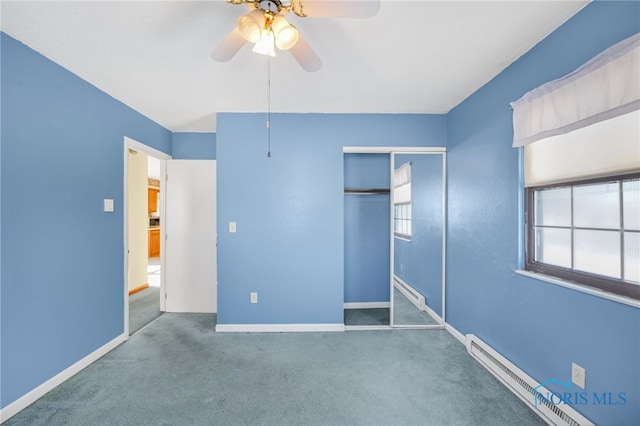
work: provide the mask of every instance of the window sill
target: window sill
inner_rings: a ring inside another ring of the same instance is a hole
[[[411,242],[411,238],[409,237],[398,235],[394,235],[394,238],[400,240],[408,242]]]
[[[524,270],[515,270],[516,274],[524,276],[556,285],[574,290],[591,295],[616,302],[628,305],[636,308],[640,308],[640,300],[636,300],[631,298],[607,292],[594,288],[580,285],[557,278],[542,274]]]

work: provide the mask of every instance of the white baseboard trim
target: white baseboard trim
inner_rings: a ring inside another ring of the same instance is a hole
[[[128,339],[128,335],[124,333],[114,339],[83,358],[16,400],[6,406],[0,410],[0,423],[4,422],[22,410],[30,405],[50,391],[70,378],[109,352]]]
[[[348,303],[344,303],[344,309],[365,309],[386,308],[390,308],[390,302],[350,302]]]
[[[444,330],[445,327],[443,325],[435,324],[427,324],[419,325],[421,324],[417,324],[413,325],[396,325],[392,326],[393,329],[402,330]]]
[[[442,318],[433,310],[425,303],[424,307],[424,311],[440,324],[444,323],[443,322]]]
[[[370,331],[389,330],[393,330],[393,328],[389,325],[345,325],[345,330],[348,331]]]
[[[445,324],[445,330],[447,331],[454,337],[464,345],[466,346],[467,344],[467,340],[465,336],[452,326],[450,324],[446,323]]]
[[[341,323],[337,324],[327,323],[329,324],[217,324],[215,327],[215,332],[298,332],[341,332],[345,331],[345,325]]]

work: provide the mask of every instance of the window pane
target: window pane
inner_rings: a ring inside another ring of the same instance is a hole
[[[640,230],[640,179],[636,179],[624,182],[623,183],[623,192],[624,214],[624,229]]]
[[[624,237],[624,269],[625,273],[624,280],[634,282],[640,284],[640,233],[625,232]]]
[[[410,236],[411,234],[411,203],[406,203],[404,204],[398,204],[394,205],[394,232],[401,235]]]
[[[534,195],[535,221],[535,225],[558,226],[571,226],[571,190],[568,186],[562,188],[558,188],[535,191]]]
[[[609,231],[576,230],[574,236],[574,269],[586,272],[617,278],[621,278],[620,239],[620,232]]]
[[[607,183],[579,186],[574,187],[574,226],[579,227],[619,229],[620,225],[619,183],[615,182],[613,183]]]
[[[569,268],[571,267],[571,231],[568,229],[542,228],[536,228],[535,233],[535,261],[548,264]]]

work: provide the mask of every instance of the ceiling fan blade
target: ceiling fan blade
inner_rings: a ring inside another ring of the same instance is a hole
[[[210,55],[213,60],[220,62],[225,62],[231,59],[242,47],[246,42],[237,28],[235,28],[218,46]]]
[[[322,65],[322,61],[309,44],[300,34],[297,43],[291,48],[289,50],[295,59],[305,71],[314,72],[320,69]]]
[[[306,0],[302,2],[304,8],[304,12],[310,17],[343,18],[370,18],[376,15],[380,8],[380,0]]]

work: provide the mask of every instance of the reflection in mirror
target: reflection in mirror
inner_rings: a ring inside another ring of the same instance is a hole
[[[439,323],[436,319],[427,313],[425,309],[427,305],[420,305],[420,302],[415,300],[414,296],[411,294],[406,294],[401,291],[402,286],[396,281],[395,283],[393,301],[394,305],[393,314],[393,325],[397,327],[406,326],[431,325],[438,325]]]
[[[442,325],[443,291],[443,247],[444,225],[443,203],[444,185],[444,155],[440,153],[393,154],[394,171],[392,183],[393,187],[393,267],[392,326],[397,327],[433,326]]]

